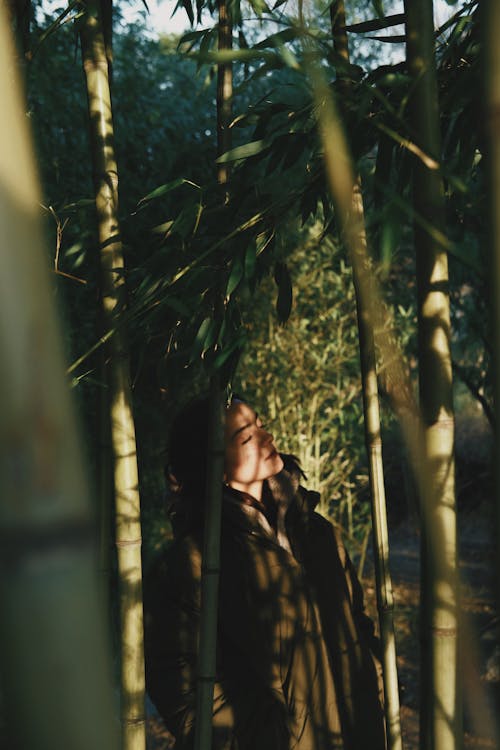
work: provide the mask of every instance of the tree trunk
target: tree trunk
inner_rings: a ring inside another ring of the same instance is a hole
[[[425,496],[420,498],[422,511],[422,558],[421,562],[422,632],[421,719],[420,742],[423,750],[456,750],[462,742],[461,713],[457,674],[458,593],[455,488],[454,481],[454,417],[453,413],[447,254],[434,236],[416,223],[414,227],[417,268],[419,374],[420,407],[423,422],[425,469],[427,476]],[[414,79],[412,102],[412,123],[418,145],[434,162],[434,168],[424,165],[421,159],[413,158],[413,198],[416,214],[435,230],[435,235],[445,233],[443,184],[439,166],[441,153],[437,82],[435,64],[432,0],[406,0],[407,55],[410,72]]]
[[[119,743],[114,720],[110,652],[98,594],[95,526],[68,385],[46,261],[39,207],[41,202],[28,130],[25,104],[21,98],[14,51],[4,5],[0,4],[0,98],[2,105],[0,120],[0,223],[2,227],[0,250],[0,399],[0,595],[3,607],[0,622],[0,657],[5,716],[12,737],[1,746],[50,750],[57,748],[117,750]]]
[[[356,258],[351,258],[356,298],[364,413],[365,438],[369,464],[369,472],[372,508],[373,542],[378,608],[383,655],[383,667],[387,742],[389,750],[401,750],[402,744],[395,638],[393,616],[394,604],[389,565],[389,550],[380,418],[373,324],[369,307],[364,302],[361,274],[365,276],[364,287],[369,287],[369,275],[363,201],[359,177],[357,177],[352,196],[352,204],[349,220],[352,224],[355,241],[350,254],[356,254]],[[336,0],[330,7],[334,48],[349,63],[349,56],[344,4],[343,0]],[[339,93],[348,93],[350,81],[339,76],[338,81]]]
[[[109,379],[112,449],[114,461],[116,540],[120,586],[120,604],[122,651],[121,662],[122,692],[121,707],[123,738],[123,747],[127,750],[140,750],[145,747],[143,626],[142,599],[140,505],[139,499],[135,436],[129,375],[129,360],[124,331],[118,324],[125,305],[124,261],[117,214],[118,194],[118,182],[113,143],[113,126],[106,53],[97,0],[91,0],[80,29],[84,69],[87,83],[92,160],[95,186],[101,261],[103,310],[107,328],[115,331],[109,340]]]
[[[224,438],[221,388],[219,375],[215,372],[210,381],[210,417],[208,447],[208,470],[206,496],[201,605],[200,639],[194,750],[210,750],[212,745],[213,694],[216,668],[217,615],[220,562],[220,534],[223,472],[224,466]],[[229,150],[231,143],[230,125],[232,108],[232,64],[218,64],[217,95],[217,157]],[[218,7],[219,16],[218,49],[232,49],[232,25],[227,0],[219,0]],[[215,286],[213,308],[215,317],[225,315],[221,290]],[[217,175],[219,183],[224,186],[228,181],[229,172],[227,165],[218,165]]]

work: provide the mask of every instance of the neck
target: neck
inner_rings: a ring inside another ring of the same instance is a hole
[[[245,493],[251,495],[255,499],[262,502],[263,482],[264,481],[261,480],[246,484],[233,481],[229,481],[228,485],[234,489]]]

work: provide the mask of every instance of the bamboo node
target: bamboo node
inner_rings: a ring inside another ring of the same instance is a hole
[[[115,543],[117,547],[128,547],[141,546],[142,542],[142,537],[137,538],[139,539],[129,540],[115,540],[117,541]]]
[[[202,573],[213,574],[219,574],[220,572],[220,567],[218,566],[214,566],[202,565]]]
[[[139,717],[122,717],[123,724],[124,723],[130,725],[140,725],[145,724],[145,718],[146,717],[143,716]]]
[[[435,627],[431,628],[431,634],[441,637],[445,637],[456,638],[458,631],[456,627]]]

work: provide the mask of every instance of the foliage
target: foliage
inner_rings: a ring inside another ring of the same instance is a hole
[[[275,294],[279,313],[272,325],[279,340],[289,334],[275,324],[288,318],[292,278],[295,297],[303,297],[301,273],[314,276],[313,258],[322,266],[327,250],[315,250],[306,268],[289,253],[308,239],[298,239],[301,225],[314,226],[321,248],[338,244],[334,214],[325,184],[306,55],[314,53],[328,76],[332,93],[343,100],[349,142],[362,178],[370,244],[374,258],[380,265],[388,306],[412,372],[416,369],[414,321],[414,268],[410,257],[412,216],[409,164],[413,135],[406,109],[410,85],[404,63],[389,64],[370,36],[393,34],[393,19],[384,17],[379,6],[376,31],[358,24],[367,19],[367,8],[347,7],[351,41],[355,39],[355,64],[347,66],[333,53],[327,13],[319,8],[306,31],[289,7],[252,6],[262,19],[260,35],[244,20],[235,37],[234,149],[223,158],[233,167],[230,187],[223,190],[215,182],[215,29],[198,29],[185,36],[178,55],[174,39],[151,40],[136,26],[115,34],[113,97],[121,199],[121,220],[127,257],[129,297],[128,325],[131,331],[136,411],[146,459],[158,467],[163,459],[165,425],[172,406],[192,392],[214,367],[222,368],[225,380],[231,380],[248,335],[251,351],[257,352],[257,330],[267,331]],[[481,164],[482,144],[476,116],[478,104],[467,92],[479,92],[476,2],[461,5],[446,29],[437,37],[448,213],[455,326],[454,353],[458,371],[488,403],[488,356],[483,245],[484,183]],[[30,98],[46,198],[64,227],[59,256],[61,269],[87,281],[86,285],[61,277],[59,288],[66,298],[70,360],[86,353],[96,340],[98,326],[93,312],[98,291],[97,275],[87,251],[95,241],[86,200],[91,191],[83,124],[84,104],[80,67],[70,26],[63,26],[40,46],[29,69]],[[308,320],[328,319],[348,272],[329,276],[316,294],[314,315],[298,306],[293,314]],[[89,356],[74,374],[87,404],[92,402],[93,359]],[[318,395],[324,468],[335,443]],[[325,326],[311,336],[319,346],[318,363],[325,349],[336,346]],[[358,426],[356,442],[345,486],[353,482],[362,441]],[[275,367],[288,375],[277,380],[281,387],[292,381],[288,354],[282,353]],[[335,77],[340,68],[353,79],[350,95],[341,90]],[[214,310],[214,281],[226,293],[223,310]],[[310,324],[293,324],[289,328],[300,341]],[[355,425],[359,417],[352,402],[344,419]],[[346,359],[349,380],[358,355]],[[265,310],[265,324],[250,319]],[[241,379],[249,382],[245,355]],[[297,356],[297,366],[317,367]],[[332,261],[339,268],[339,249]],[[159,494],[161,481],[151,483]],[[297,350],[290,338],[288,351]],[[478,328],[487,341],[478,340]]]
[[[321,510],[345,525],[350,533],[363,531],[365,525],[367,508],[359,499],[366,494],[367,481],[364,451],[355,300],[351,270],[346,264],[338,247],[330,239],[321,237],[319,222],[302,229],[295,221],[295,231],[290,227],[289,263],[294,283],[294,303],[289,321],[285,326],[277,324],[268,283],[264,284],[261,301],[248,310],[249,344],[243,355],[234,387],[261,410],[281,450],[297,455],[308,478],[308,486],[321,492]]]

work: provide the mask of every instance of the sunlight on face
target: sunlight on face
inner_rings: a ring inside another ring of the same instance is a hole
[[[240,402],[232,403],[226,412],[225,433],[225,477],[227,484],[237,489],[248,493],[260,499],[263,481],[281,471],[283,467],[283,462],[274,445],[273,437],[264,427],[256,412],[247,404]]]

